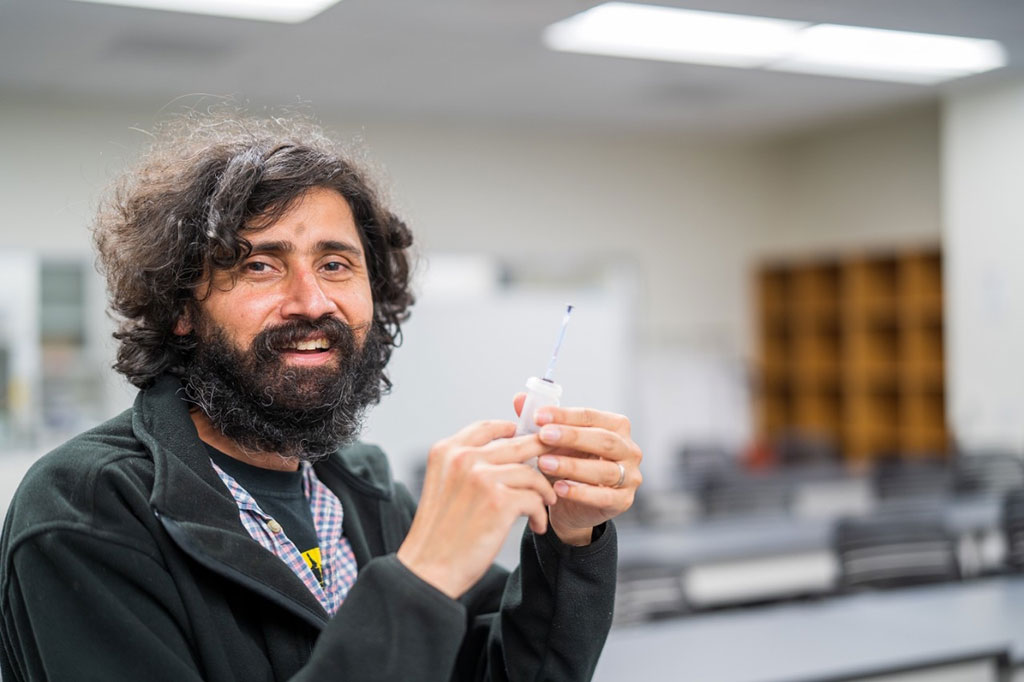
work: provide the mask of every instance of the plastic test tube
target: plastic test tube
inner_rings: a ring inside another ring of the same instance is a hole
[[[574,306],[570,304],[566,310],[549,364],[543,378],[531,377],[526,381],[527,396],[520,414],[516,432],[516,436],[532,433],[537,433],[540,428],[535,421],[535,412],[540,408],[546,406],[558,406],[562,393],[562,387],[553,381],[554,370],[557,362],[558,356]]]

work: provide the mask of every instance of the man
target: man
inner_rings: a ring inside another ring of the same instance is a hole
[[[391,479],[381,451],[354,441],[364,412],[391,384],[383,373],[412,300],[409,286],[411,234],[361,172],[316,129],[295,118],[260,121],[207,115],[169,125],[135,173],[125,177],[98,218],[95,237],[118,323],[118,370],[141,389],[132,409],[46,455],[26,476],[7,515],[1,549],[2,679],[19,680],[578,680],[590,678],[610,623],[615,577],[615,533],[609,520],[629,507],[638,484],[640,454],[624,417],[587,409],[545,408],[536,415],[541,434],[515,437],[511,421],[477,422],[433,446],[418,508],[405,488]],[[511,574],[491,564],[515,520],[527,516],[520,567]],[[523,464],[536,456],[547,476]]]

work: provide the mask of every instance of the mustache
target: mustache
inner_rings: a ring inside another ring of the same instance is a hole
[[[251,351],[258,360],[269,361],[276,359],[282,351],[293,346],[298,342],[314,336],[323,336],[328,342],[331,349],[340,348],[347,351],[356,347],[356,333],[370,328],[369,322],[358,325],[350,325],[332,316],[328,315],[314,320],[306,319],[299,319],[266,328],[257,334],[251,343]]]

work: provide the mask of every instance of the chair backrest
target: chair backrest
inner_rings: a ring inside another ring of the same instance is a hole
[[[780,466],[788,468],[822,466],[839,463],[841,459],[839,448],[833,440],[822,435],[790,431],[779,437],[774,445]]]
[[[1002,522],[1006,544],[1005,563],[1011,570],[1024,571],[1024,488],[1008,492],[1003,501]]]
[[[615,625],[621,625],[665,618],[681,615],[689,611],[684,591],[682,568],[662,564],[656,565],[629,562],[621,564],[618,570],[613,621]]]
[[[700,488],[706,481],[736,475],[739,471],[738,456],[723,446],[710,443],[688,443],[679,448],[676,471],[677,483],[680,490],[695,490]]]
[[[891,458],[879,458],[874,468],[872,480],[876,498],[884,501],[921,499],[925,498],[938,500],[949,496],[952,491],[952,469],[942,460],[931,458]]]
[[[698,492],[702,514],[709,517],[728,516],[739,516],[786,515],[790,512],[793,496],[792,483],[782,476],[739,475],[731,477],[706,480]]]
[[[895,587],[956,580],[961,576],[954,537],[946,528],[939,515],[924,514],[902,515],[881,514],[868,517],[845,518],[836,523],[834,546],[841,566],[840,586],[844,589]]]
[[[1024,460],[1010,453],[979,453],[975,454],[959,454],[954,461],[954,489],[957,494],[1000,494],[1010,490],[1024,488]]]

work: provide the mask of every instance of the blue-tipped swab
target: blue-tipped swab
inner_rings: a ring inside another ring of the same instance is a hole
[[[553,382],[554,372],[560,349],[564,339],[572,311],[574,307],[572,304],[568,304],[553,351],[552,355],[543,378],[544,381]]]

